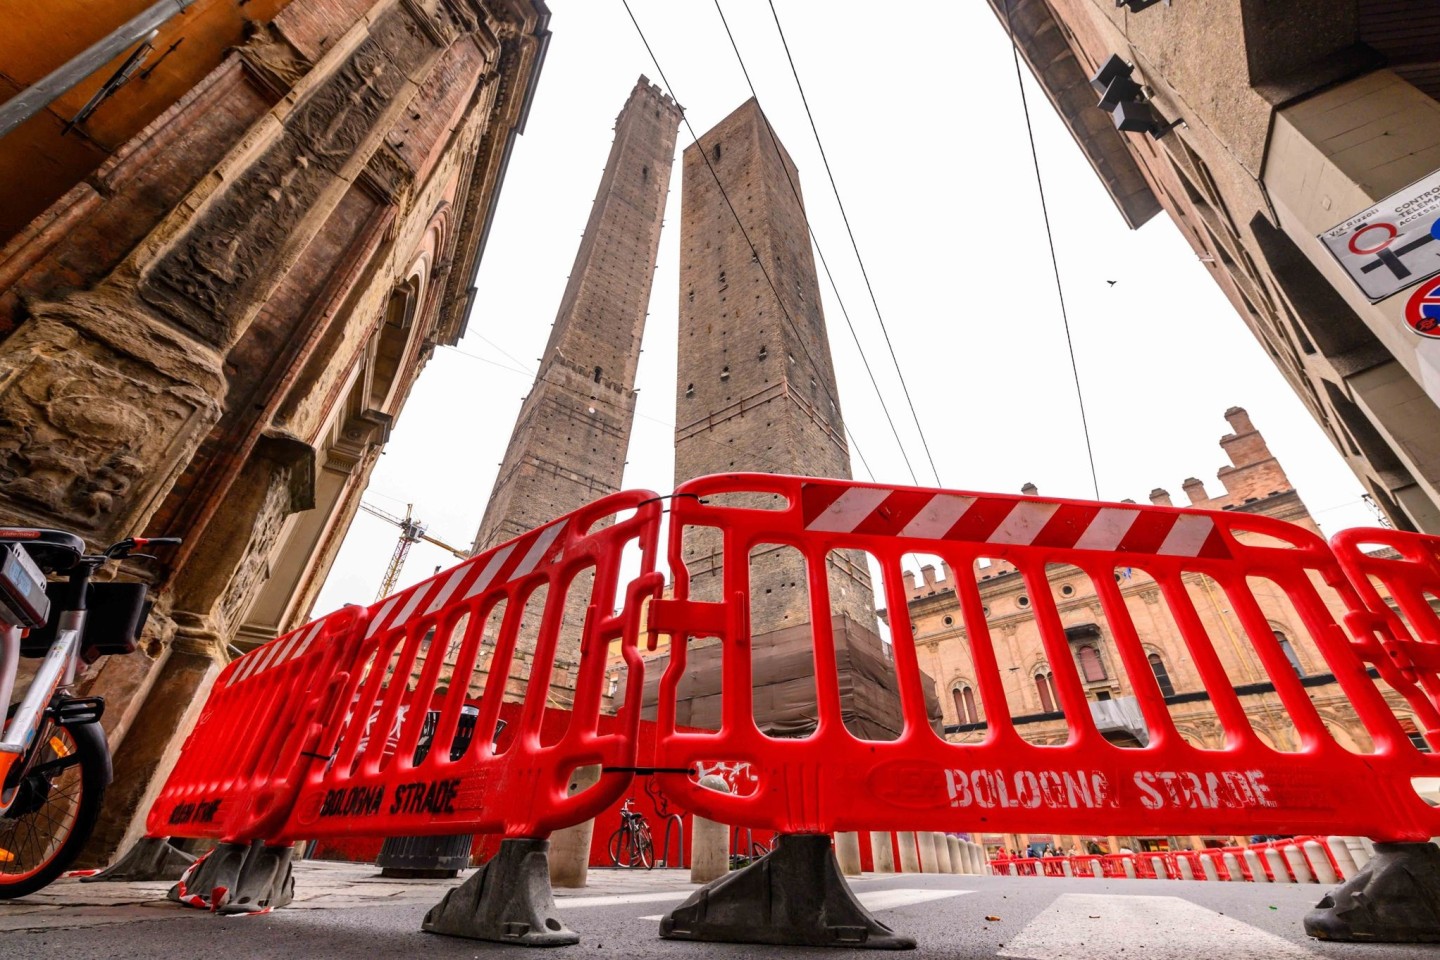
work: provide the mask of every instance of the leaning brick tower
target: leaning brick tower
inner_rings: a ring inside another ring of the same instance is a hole
[[[851,478],[850,460],[796,166],[775,136],[757,102],[752,98],[684,151],[683,174],[675,472],[676,484],[699,475],[741,471]],[[751,555],[751,623],[756,672],[756,718],[762,729],[781,735],[803,734],[813,727],[813,670],[809,599],[804,561],[793,549],[762,547]],[[878,737],[900,729],[899,706],[876,625],[873,586],[863,554],[833,552],[826,560],[831,619],[841,671],[842,706],[851,729]],[[680,721],[706,727],[718,721],[718,649],[697,644],[681,692]],[[696,599],[719,600],[719,539],[703,533],[687,539],[684,557]]]
[[[614,140],[583,237],[533,387],[523,403],[472,550],[478,553],[620,489],[635,405],[634,383],[682,109],[642,75],[616,119]],[[563,667],[574,664],[583,604],[574,616],[567,614],[566,642],[556,658]],[[529,660],[526,638],[521,636],[521,661]]]

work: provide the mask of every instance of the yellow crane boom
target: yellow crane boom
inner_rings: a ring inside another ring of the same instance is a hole
[[[441,547],[461,559],[468,559],[469,553],[428,534],[427,525],[412,516],[413,504],[407,504],[405,517],[398,517],[363,501],[359,504],[361,509],[400,528],[400,535],[386,570],[376,600],[382,599],[392,593],[408,556],[410,548],[414,543],[422,541]]]

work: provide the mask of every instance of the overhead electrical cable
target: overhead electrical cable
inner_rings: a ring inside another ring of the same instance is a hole
[[[770,0],[769,5],[808,119],[838,206],[888,349],[923,447],[939,486],[944,486],[942,482],[912,398],[898,360],[874,290],[862,257],[825,151],[784,32],[775,9],[774,2]]]
[[[784,303],[774,281],[722,183],[706,151],[702,149],[698,152],[712,176],[724,202],[732,215],[747,245],[752,250],[752,260],[760,269],[785,318],[796,335],[800,347],[811,367],[818,372],[822,369],[810,353],[804,337]],[[682,102],[667,77],[627,0],[621,0],[661,80],[676,103]],[[849,443],[872,483],[875,477],[849,426],[844,427]],[[682,119],[696,146],[700,145],[699,137],[686,115],[682,111]],[[821,385],[834,409],[838,412],[841,407],[828,385],[822,382]]]
[[[808,232],[871,383],[913,483],[919,486],[919,481],[864,349],[861,343],[813,227],[810,223],[797,187],[781,154],[778,139],[762,107],[761,112],[771,142],[802,215]],[[760,99],[748,72],[746,65],[718,0],[713,0],[716,9],[751,93],[758,103]]]
[[[531,378],[533,383],[547,383],[564,389],[565,385],[527,370],[520,366],[513,366],[455,347],[450,347],[452,352],[496,367],[500,369]],[[665,426],[673,431],[676,425],[672,422],[642,413],[636,410],[634,416]],[[781,471],[788,469],[785,465],[755,453],[756,458]],[[733,448],[703,433],[694,435],[727,450]],[[485,340],[510,359],[516,359],[491,341]]]
[[[1066,306],[1043,182],[1023,78],[1018,48],[1011,21],[1010,0],[1003,0],[1006,31],[1010,38],[1015,71],[1035,174],[1062,321],[1068,349],[1091,476],[1096,499],[1100,499],[1099,485],[1085,405]]]

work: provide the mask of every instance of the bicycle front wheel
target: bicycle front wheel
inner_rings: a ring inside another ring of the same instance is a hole
[[[630,832],[626,827],[622,826],[613,833],[608,844],[610,859],[615,867],[630,867]]]
[[[636,837],[634,845],[634,862],[648,870],[654,867],[653,843],[647,829]]]
[[[52,883],[75,860],[94,829],[107,781],[107,745],[98,723],[73,727],[51,726],[35,743],[33,754],[15,765],[11,778],[3,785],[3,796],[11,803],[0,821],[0,899],[23,897]]]

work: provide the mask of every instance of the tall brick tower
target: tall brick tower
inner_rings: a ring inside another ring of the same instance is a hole
[[[744,471],[850,478],[851,466],[796,167],[771,130],[757,102],[751,98],[684,152],[683,175],[675,482],[707,474]],[[759,549],[750,557],[752,644],[755,658],[757,723],[775,734],[799,734],[813,727],[813,668],[809,600],[804,560],[794,550],[776,547]],[[858,733],[879,736],[900,730],[898,700],[878,635],[871,579],[862,554],[831,553],[826,570],[846,721]],[[682,688],[681,721],[708,727],[718,720],[718,650],[697,646]],[[719,599],[718,539],[703,534],[687,540],[685,558],[697,599]]]
[[[620,489],[635,407],[634,382],[682,109],[642,75],[616,119],[614,141],[534,385],[523,403],[487,508],[472,547],[475,553],[489,548]],[[585,597],[569,604],[552,686],[571,687],[566,671],[577,661],[579,633],[584,617]],[[511,686],[527,678],[531,639],[521,636]]]
[[[534,385],[521,409],[473,548],[476,552],[501,543],[620,488],[635,406],[634,384],[681,112],[672,99],[642,75],[616,119],[614,141]]]

